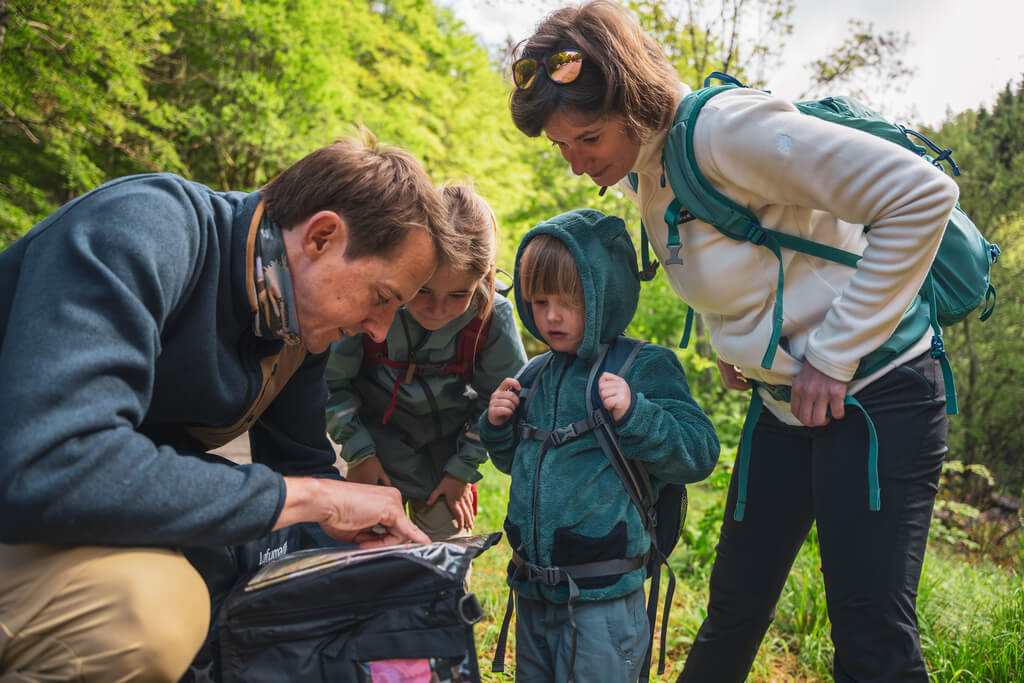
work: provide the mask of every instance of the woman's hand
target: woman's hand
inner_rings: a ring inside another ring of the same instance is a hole
[[[392,482],[384,470],[378,457],[374,455],[362,461],[354,466],[350,466],[346,473],[346,479],[351,482],[367,484],[377,484],[391,486]]]
[[[492,394],[488,407],[488,422],[494,426],[501,426],[511,419],[519,405],[519,397],[517,392],[521,390],[521,384],[514,378],[506,378]]]
[[[598,386],[598,392],[604,407],[611,415],[614,421],[618,421],[623,417],[629,408],[632,400],[632,394],[629,385],[623,378],[608,372],[603,372],[599,379]]]
[[[733,365],[725,362],[720,359],[716,359],[716,363],[724,386],[728,389],[735,390],[749,390],[751,386],[749,382],[745,380],[737,368]]]
[[[468,530],[473,528],[475,518],[472,488],[468,483],[446,473],[441,481],[426,501],[427,505],[433,505],[440,496],[444,496],[447,505],[460,529]]]
[[[847,391],[847,383],[835,379],[819,371],[806,361],[794,380],[791,395],[791,412],[805,426],[823,426],[829,422],[830,418],[844,419],[844,402]]]

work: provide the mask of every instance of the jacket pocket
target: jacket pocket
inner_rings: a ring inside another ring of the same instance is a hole
[[[583,535],[566,528],[555,529],[551,554],[553,565],[561,567],[613,559],[621,559],[626,557],[628,536],[626,522],[621,520],[605,536],[593,537]],[[581,589],[606,587],[617,582],[621,575],[615,574],[577,580],[577,584]]]

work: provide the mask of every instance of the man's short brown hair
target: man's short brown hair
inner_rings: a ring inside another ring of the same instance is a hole
[[[381,144],[363,127],[358,136],[340,140],[311,153],[285,170],[263,188],[266,213],[286,231],[322,210],[336,212],[348,226],[348,240],[344,258],[354,259],[370,255],[389,259],[411,230],[422,229],[427,231],[433,241],[439,262],[459,262],[454,231],[448,221],[445,207],[428,175],[413,156],[399,148]]]

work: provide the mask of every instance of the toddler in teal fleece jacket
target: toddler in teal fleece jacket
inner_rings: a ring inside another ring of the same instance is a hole
[[[516,654],[518,681],[636,681],[650,636],[643,596],[644,557],[650,546],[649,533],[593,433],[544,449],[537,440],[520,440],[515,430],[519,382],[507,377],[493,394],[480,423],[480,436],[498,470],[512,475],[505,529],[515,555],[509,566],[509,582],[517,597]],[[621,219],[583,208],[540,223],[525,235],[517,253],[514,288],[517,308],[524,327],[553,350],[553,357],[534,382],[535,391],[521,420],[540,430],[553,430],[585,419],[587,382],[592,365],[604,347],[624,331],[636,310],[640,288],[635,251]],[[613,420],[624,456],[644,464],[656,490],[668,483],[691,483],[709,476],[717,460],[720,447],[711,422],[690,394],[684,371],[672,350],[648,343],[621,378],[606,372],[598,379],[600,399]],[[543,572],[515,571],[525,564],[543,568],[564,567],[608,560],[634,560],[626,572],[568,581],[565,577],[553,586],[537,580]]]

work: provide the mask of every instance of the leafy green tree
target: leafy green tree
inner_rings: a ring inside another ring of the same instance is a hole
[[[1017,407],[1024,404],[1024,370],[1019,361],[1024,355],[1024,304],[1021,293],[1024,283],[1024,171],[1024,84],[1007,85],[990,111],[983,109],[961,113],[946,123],[938,132],[927,132],[952,149],[963,174],[959,178],[961,204],[989,240],[998,244],[1003,251],[998,263],[992,267],[992,280],[998,292],[995,314],[982,324],[972,316],[946,331],[947,347],[956,377],[961,414],[950,421],[950,457],[969,463],[984,463],[997,473],[997,479],[1014,491],[1024,484],[1024,472],[1019,455],[1024,446],[1024,432]]]
[[[902,91],[907,81],[916,73],[916,69],[906,64],[904,56],[909,43],[909,34],[890,31],[875,33],[873,25],[851,18],[848,37],[828,55],[812,61],[810,65],[811,85],[801,97],[821,97],[839,93],[851,96],[880,111],[887,109],[888,95],[895,91]],[[898,112],[904,117],[907,112]]]
[[[787,38],[792,32],[791,17],[794,0],[685,0],[679,4],[654,0],[639,0],[629,4],[636,13],[642,26],[661,46],[684,82],[695,88],[703,85],[703,78],[715,70],[725,72],[759,86],[763,85],[763,75],[778,64]]]
[[[147,93],[146,71],[169,47],[163,37],[174,0],[156,0],[142,4],[113,0],[109,2],[6,0],[0,3],[0,176],[0,248],[63,201],[116,175],[156,169],[181,170],[178,153],[163,135],[174,113]]]

